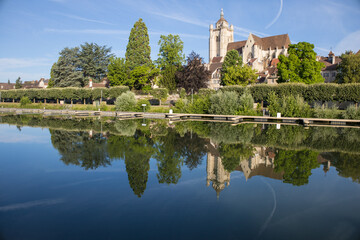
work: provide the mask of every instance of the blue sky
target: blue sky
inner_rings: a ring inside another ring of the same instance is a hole
[[[360,48],[360,0],[304,0],[300,1],[290,0],[230,0],[226,1],[210,0],[85,0],[0,0],[0,82],[5,82],[9,79],[13,83],[19,75],[23,80],[35,80],[44,77],[48,78],[51,66],[58,58],[58,53],[65,47],[74,47],[86,42],[93,42],[111,47],[114,54],[119,57],[124,57],[129,34],[134,23],[140,18],[144,20],[148,28],[150,37],[151,55],[153,60],[157,59],[158,49],[157,43],[161,34],[179,34],[184,43],[184,51],[186,55],[193,50],[201,55],[208,63],[208,47],[209,25],[216,22],[220,16],[220,8],[224,9],[225,18],[235,27],[235,41],[245,40],[250,32],[261,37],[288,33],[292,42],[306,41],[315,44],[318,55],[327,55],[331,48],[337,55],[349,49],[357,52]]]

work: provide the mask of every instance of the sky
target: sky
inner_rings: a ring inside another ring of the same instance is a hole
[[[38,80],[43,77],[49,78],[52,64],[57,61],[60,51],[66,47],[75,47],[86,42],[92,42],[112,48],[112,53],[119,57],[124,57],[130,31],[136,21],[141,17],[148,28],[152,60],[157,60],[159,48],[158,43],[160,35],[178,34],[184,43],[184,52],[187,56],[192,51],[198,52],[208,63],[209,24],[215,24],[220,17],[221,8],[223,8],[225,18],[229,23],[234,25],[234,35],[235,41],[246,40],[250,32],[260,37],[283,34],[288,33],[292,44],[303,41],[314,43],[317,54],[326,57],[331,49],[338,56],[346,50],[352,50],[357,52],[360,48],[360,0],[305,0],[299,1],[289,0],[188,0],[12,0],[0,0],[0,82],[15,81],[19,76],[23,81]]]

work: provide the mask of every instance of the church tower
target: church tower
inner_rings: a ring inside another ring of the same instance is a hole
[[[209,44],[209,62],[212,63],[214,57],[222,57],[221,61],[222,63],[227,52],[227,48],[228,44],[234,41],[233,32],[234,34],[234,28],[232,24],[229,28],[229,23],[225,20],[223,10],[222,8],[220,18],[217,22],[214,29],[214,27],[212,23],[210,26],[210,30],[209,28],[210,33]]]

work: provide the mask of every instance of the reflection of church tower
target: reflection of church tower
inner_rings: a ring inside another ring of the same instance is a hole
[[[234,31],[233,25],[232,24],[229,28],[229,23],[225,20],[223,10],[222,8],[220,18],[217,22],[214,29],[213,24],[210,25],[210,27],[209,52],[209,59],[210,63],[211,63],[214,57],[223,57],[221,61],[223,61],[224,58],[227,52],[227,48],[228,44],[234,41],[233,33]]]
[[[218,200],[219,198],[220,192],[227,186],[229,186],[230,182],[230,173],[225,170],[220,157],[214,155],[208,152],[207,157],[207,186],[211,185],[210,184],[210,180],[212,182],[212,186],[216,192],[217,196]]]
[[[323,170],[325,174],[326,177],[326,173],[330,170],[331,164],[332,163],[328,160],[326,164],[323,163]]]

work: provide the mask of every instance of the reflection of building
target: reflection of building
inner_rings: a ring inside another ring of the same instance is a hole
[[[210,153],[208,153],[207,158],[207,168],[206,166],[207,172],[207,186],[211,185],[210,184],[210,180],[212,182],[212,186],[216,192],[217,194],[217,198],[219,198],[220,192],[227,186],[229,186],[230,182],[230,173],[224,169],[221,158],[217,155],[214,155]]]

